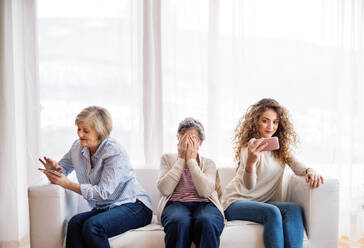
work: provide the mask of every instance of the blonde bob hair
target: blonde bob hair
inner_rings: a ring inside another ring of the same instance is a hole
[[[92,128],[94,128],[99,135],[99,140],[102,141],[107,138],[108,138],[111,132],[112,128],[112,119],[110,113],[105,108],[97,106],[89,106],[81,111],[77,116],[75,120],[75,124],[77,125],[81,122],[86,122],[90,124]]]
[[[277,102],[276,100],[268,98],[264,98],[249,107],[246,113],[239,121],[234,133],[233,145],[235,152],[235,159],[240,167],[240,155],[242,147],[247,147],[249,140],[253,138],[260,139],[259,128],[259,121],[260,117],[265,110],[270,109],[276,112],[279,120],[278,130],[272,135],[278,137],[280,145],[279,149],[272,152],[274,157],[281,163],[282,167],[283,167],[292,160],[292,150],[296,147],[298,138],[293,128],[292,122],[291,122],[288,110]]]

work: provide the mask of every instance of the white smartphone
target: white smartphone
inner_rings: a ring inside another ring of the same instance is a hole
[[[267,146],[261,151],[270,151],[279,149],[279,142],[278,137],[274,136],[276,137],[264,138],[261,144],[267,143]]]
[[[62,173],[58,172],[59,171],[43,168],[38,168],[38,170],[43,171],[47,171],[55,175],[60,177],[61,175],[62,177]]]

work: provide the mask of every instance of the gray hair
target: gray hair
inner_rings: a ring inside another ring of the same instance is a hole
[[[197,120],[191,117],[187,117],[179,123],[177,134],[177,138],[178,137],[184,134],[187,130],[192,129],[194,129],[198,131],[198,134],[201,141],[205,140],[205,133],[203,125]]]
[[[96,131],[99,135],[99,140],[102,141],[107,138],[108,138],[111,132],[112,128],[112,119],[110,113],[105,108],[97,106],[91,106],[82,110],[77,116],[75,120],[75,124],[78,125],[80,122],[85,121],[90,123],[90,124]]]

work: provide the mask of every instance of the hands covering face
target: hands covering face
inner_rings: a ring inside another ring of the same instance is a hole
[[[178,156],[186,161],[190,159],[197,159],[198,150],[201,143],[200,139],[197,136],[189,134],[190,133],[185,133],[179,138],[178,149]]]

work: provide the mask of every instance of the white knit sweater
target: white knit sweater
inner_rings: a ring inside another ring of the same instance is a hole
[[[240,166],[237,170],[231,182],[225,187],[223,195],[223,207],[225,211],[232,202],[239,200],[245,200],[262,202],[275,201],[282,201],[282,181],[285,165],[283,165],[273,156],[272,152],[268,151],[262,152],[259,157],[253,168],[253,172],[248,174],[245,170],[247,159],[248,151],[247,147],[243,147],[241,151]],[[288,166],[293,170],[295,174],[301,176],[305,175],[307,168],[294,159]]]

